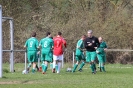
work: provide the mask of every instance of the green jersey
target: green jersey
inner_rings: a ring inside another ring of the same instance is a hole
[[[76,50],[76,54],[78,54],[78,55],[82,53],[84,51],[80,50],[84,48],[84,45],[83,40],[80,39],[77,43]],[[79,50],[79,48],[80,48],[80,49]]]
[[[28,51],[36,51],[38,47],[38,40],[34,37],[30,37],[32,38],[29,38],[26,42],[24,46],[26,46]]]
[[[40,47],[41,45],[41,50],[45,52],[50,52],[52,47],[53,47],[53,40],[51,38],[47,37],[42,39],[41,38],[39,45]]]
[[[99,47],[97,48],[96,52],[98,52],[98,54],[104,54],[105,52],[104,53],[104,48],[107,48],[106,42],[101,42]]]

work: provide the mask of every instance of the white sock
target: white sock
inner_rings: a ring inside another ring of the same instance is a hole
[[[53,68],[55,68],[55,66],[56,62],[54,60],[53,64]]]
[[[61,66],[61,62],[58,62],[58,68],[57,73],[61,72],[60,71]]]

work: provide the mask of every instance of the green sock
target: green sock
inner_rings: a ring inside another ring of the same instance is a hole
[[[47,66],[45,64],[44,66],[44,72],[48,71],[47,70]]]
[[[101,67],[102,71],[105,72],[105,68],[103,67]]]
[[[32,71],[32,73],[35,73],[35,68],[33,68]]]
[[[90,67],[92,71],[93,73],[94,71],[94,64],[91,64]]]
[[[28,66],[29,69],[31,67],[31,63],[29,63]]]
[[[75,72],[75,71],[78,66],[78,64],[75,64],[73,70],[71,71]]]
[[[81,70],[85,64],[83,61],[80,65],[79,71],[80,70]]]
[[[45,64],[43,62],[42,64],[42,69],[43,73],[45,69]]]
[[[96,70],[96,64],[93,64],[94,70]]]

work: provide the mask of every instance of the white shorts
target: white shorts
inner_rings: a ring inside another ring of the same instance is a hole
[[[63,59],[63,54],[58,56],[54,55],[53,56],[53,60],[58,60],[62,61]]]

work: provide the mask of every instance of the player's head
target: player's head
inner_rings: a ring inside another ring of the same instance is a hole
[[[50,38],[53,39],[52,35]]]
[[[47,31],[46,36],[51,37],[51,33],[49,31],[48,33]]]
[[[58,35],[61,36],[63,34],[60,32],[58,32]]]
[[[34,37],[36,37],[36,32],[32,32],[31,36]]]
[[[100,43],[104,40],[102,39],[104,38],[100,37],[98,39]]]
[[[84,40],[86,37],[86,35],[82,35],[81,39]]]
[[[92,33],[93,31],[92,30],[88,30],[87,34],[88,32],[88,37],[92,37]]]

